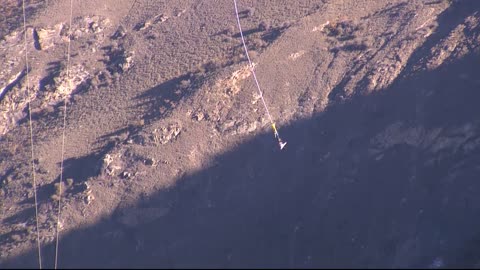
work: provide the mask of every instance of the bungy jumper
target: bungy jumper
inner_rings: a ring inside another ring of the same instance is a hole
[[[247,59],[248,59],[249,65],[251,71],[260,96],[267,115],[270,121],[274,134],[275,137],[278,141],[279,146],[281,151],[286,146],[287,142],[282,140],[276,127],[272,117],[269,111],[262,93],[257,77],[255,73],[254,66],[249,56],[247,48],[242,30],[240,22],[236,0],[234,0],[234,4],[237,21],[238,26],[243,45]]]
[[[272,128],[274,132],[275,138],[277,138],[279,146],[281,150],[286,146],[287,142],[282,141],[282,139],[281,139],[279,134],[276,128],[275,123],[273,123],[272,126]]]

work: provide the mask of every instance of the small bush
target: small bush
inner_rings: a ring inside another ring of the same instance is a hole
[[[69,179],[66,179],[67,184],[67,188],[69,188],[73,186],[74,182],[75,181],[71,178],[67,178]]]
[[[55,191],[53,192],[57,195],[62,195],[65,191],[65,185],[62,181],[62,183],[55,183],[54,186]]]
[[[187,80],[183,80],[180,82],[180,86],[182,89],[186,89],[186,88],[190,87],[191,83],[191,82],[188,78]]]
[[[246,13],[247,17],[253,16],[255,12],[255,8],[251,7],[249,7],[248,9],[247,7]]]
[[[259,25],[259,29],[262,31],[266,31],[270,29],[271,28],[271,24],[270,23],[266,21],[262,21]]]
[[[66,184],[65,182],[57,183],[54,184],[54,194],[51,195],[51,199],[55,201],[58,201],[62,195],[66,193],[66,191],[72,187],[74,183],[74,180],[71,178],[67,178],[66,180]]]

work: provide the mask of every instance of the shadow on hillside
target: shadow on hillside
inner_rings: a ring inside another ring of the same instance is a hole
[[[187,73],[164,82],[146,91],[142,94],[136,97],[142,103],[138,104],[143,108],[145,113],[143,117],[147,123],[166,117],[178,104],[183,99],[194,93],[194,89],[202,84],[202,74],[192,73]]]
[[[164,216],[133,228],[121,224],[118,218],[125,209],[116,212],[93,226],[69,233],[61,239],[59,268],[127,268],[138,267],[181,268],[300,267],[376,267],[472,267],[480,261],[480,214],[480,185],[478,181],[480,156],[478,116],[480,112],[477,102],[480,98],[478,75],[480,69],[479,54],[475,53],[432,71],[425,71],[398,82],[390,88],[368,96],[357,96],[351,101],[333,106],[320,115],[281,128],[282,135],[289,143],[285,150],[280,152],[270,134],[259,135],[226,153],[216,157],[215,165],[179,179],[176,186],[140,201],[128,211],[142,214],[146,209],[169,208],[169,212]],[[398,142],[387,148],[377,148],[372,142],[386,127],[402,122],[404,129],[420,130],[422,144]],[[37,267],[36,250],[4,262],[2,267]],[[476,134],[456,148],[445,147],[433,155],[425,143],[431,134],[438,134],[431,140],[438,145],[448,145],[448,140],[458,141],[472,131]],[[53,258],[53,246],[46,246],[43,251],[44,258]],[[47,259],[43,267],[53,267]]]
[[[86,181],[91,177],[99,176],[103,157],[115,146],[115,142],[112,141],[97,149],[93,150],[90,154],[76,158],[69,158],[64,160],[63,182],[70,178],[78,185]],[[49,203],[52,199],[51,195],[55,194],[55,184],[60,183],[60,175],[55,180],[48,184],[37,187],[37,202],[40,204]],[[25,213],[31,213],[29,212],[21,212],[16,215],[13,215],[12,218],[3,220],[4,222],[12,224],[17,223],[21,220],[27,220]],[[19,204],[27,204],[34,205],[35,199],[31,195],[25,199],[20,201]],[[61,166],[59,162],[57,166]],[[35,208],[32,207],[30,211]]]
[[[118,222],[118,212],[92,227],[68,233],[61,241],[60,267],[344,267],[426,267],[440,257],[449,266],[470,266],[476,262],[480,247],[475,240],[480,232],[479,199],[480,184],[476,183],[480,150],[441,153],[444,157],[431,156],[427,150],[402,143],[383,150],[380,154],[372,155],[372,138],[390,124],[400,121],[409,127],[442,128],[448,136],[448,129],[475,122],[480,109],[475,103],[479,98],[478,83],[473,79],[480,68],[474,59],[479,55],[472,55],[455,63],[424,74],[379,94],[356,98],[351,102],[335,106],[321,115],[282,128],[282,135],[290,141],[287,150],[278,152],[270,134],[260,135],[227,153],[216,158],[216,165],[180,179],[177,186],[139,202],[134,211],[172,205],[168,215],[134,228],[128,228]],[[36,252],[32,252],[4,263],[4,267],[35,267]],[[53,258],[52,246],[44,247],[44,258]],[[429,97],[417,94],[422,88],[433,92]],[[450,172],[455,170],[456,174],[451,178]]]

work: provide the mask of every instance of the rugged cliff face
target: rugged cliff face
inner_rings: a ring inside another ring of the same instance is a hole
[[[176,1],[172,2],[118,1],[74,1],[72,29],[69,29],[69,1],[27,1],[28,71],[26,67],[22,10],[10,4],[1,34],[0,53],[5,67],[0,71],[0,266],[5,267],[38,267],[27,102],[32,104],[34,156],[39,203],[39,229],[44,267],[52,266],[59,196],[62,200],[59,267],[475,267],[479,263],[478,170],[480,134],[478,99],[479,78],[480,4],[474,1],[294,1],[239,1],[245,36],[267,104],[283,138],[289,142],[285,150],[279,152],[245,58],[231,3],[216,4],[211,1]],[[63,114],[63,101],[68,99],[63,192],[59,192]],[[70,77],[67,73],[66,52],[69,32],[71,37]]]

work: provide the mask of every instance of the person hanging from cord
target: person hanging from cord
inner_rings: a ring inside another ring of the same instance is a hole
[[[255,73],[255,68],[249,56],[247,47],[245,41],[242,29],[240,22],[240,19],[236,0],[233,0],[237,20],[237,24],[239,29],[240,35],[242,41],[246,56],[248,60],[249,64],[258,92],[260,96],[267,115],[271,123],[275,138],[278,140],[278,143],[281,151],[286,146],[287,142],[282,140],[276,128],[275,124],[269,111],[266,103],[264,99],[263,94],[260,88],[260,85],[257,79],[257,77]]]
[[[282,140],[280,137],[280,136],[276,128],[275,123],[272,124],[272,130],[273,128],[275,138],[277,138],[280,149],[281,151],[286,146],[287,142]]]

